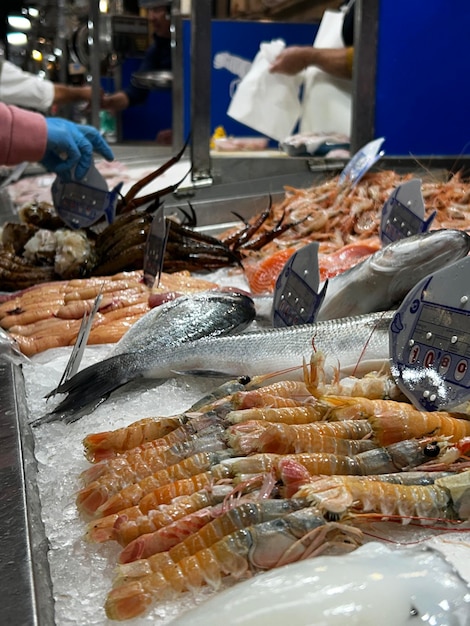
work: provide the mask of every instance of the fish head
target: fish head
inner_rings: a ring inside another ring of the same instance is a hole
[[[415,235],[393,242],[374,255],[370,259],[370,268],[376,277],[388,278],[388,293],[391,302],[398,302],[422,279],[432,273],[466,256],[470,250],[470,237],[466,232],[457,230],[443,229]]]
[[[256,318],[256,310],[254,301],[249,294],[241,290],[229,288],[211,290],[200,294],[201,301],[206,299],[215,305],[225,321],[220,323],[220,333],[216,331],[212,334],[225,334],[228,332],[238,332],[243,330]]]

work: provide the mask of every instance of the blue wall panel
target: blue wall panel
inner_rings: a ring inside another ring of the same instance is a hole
[[[213,20],[211,33],[212,41],[212,61],[219,53],[226,53],[229,57],[225,67],[216,68],[212,62],[211,75],[211,132],[218,126],[223,126],[228,135],[239,136],[260,136],[256,131],[230,118],[226,114],[236,83],[239,78],[236,73],[238,59],[251,62],[256,55],[262,42],[278,39],[283,39],[287,45],[312,45],[318,29],[318,24],[267,22]],[[185,136],[189,134],[191,119],[190,103],[191,47],[191,25],[190,20],[184,20],[183,24],[184,86],[184,126]]]
[[[375,117],[375,137],[386,137],[384,145],[387,155],[441,156],[470,154],[470,2],[466,0],[434,0],[427,2],[420,0],[379,0],[379,30],[377,56],[376,98]]]

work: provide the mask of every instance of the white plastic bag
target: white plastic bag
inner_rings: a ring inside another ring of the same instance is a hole
[[[335,132],[351,136],[351,111],[352,107],[351,80],[336,78],[315,67],[309,67],[304,72],[304,81],[303,104],[299,129],[300,133],[317,132]],[[344,19],[344,12],[327,10],[324,14],[313,46],[320,48],[337,48],[344,47],[341,31]]]
[[[279,39],[261,43],[260,48],[248,72],[241,81],[237,88],[227,111],[228,116],[273,139],[280,141],[292,133],[299,119],[301,112],[301,104],[299,100],[299,90],[302,80],[302,76],[288,76],[276,73],[270,73],[269,69],[275,59],[285,46],[285,42]]]

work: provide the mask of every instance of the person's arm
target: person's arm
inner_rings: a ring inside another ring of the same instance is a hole
[[[107,110],[113,112],[118,112],[128,108],[129,104],[129,99],[127,93],[123,91],[119,91],[115,93],[110,95],[104,95],[102,96],[100,105],[102,109]]]
[[[91,165],[93,152],[97,152],[108,160],[113,160],[114,156],[109,146],[97,130],[91,126],[76,124],[68,120],[51,117],[45,118],[41,114],[0,103],[0,165],[15,165],[25,161],[40,161],[48,171],[55,172],[66,179],[70,177],[73,169],[76,179],[83,178]]]
[[[65,104],[82,101],[91,102],[92,94],[92,90],[91,86],[73,86],[60,83],[53,83],[54,90],[53,103],[59,106]]]
[[[310,66],[315,66],[327,73],[339,78],[352,78],[352,70],[353,48],[317,48],[309,46],[292,46],[284,49],[275,60],[270,69],[271,72],[276,73],[276,72],[290,75],[295,75]]]
[[[24,161],[39,161],[44,155],[47,143],[47,127],[46,120],[41,114],[23,110],[14,106],[9,106],[4,103],[0,103],[0,165],[16,165]]]
[[[13,105],[46,112],[53,103],[54,93],[54,87],[52,82],[41,78],[31,73],[24,71],[13,63],[5,60],[2,65],[0,76],[0,101],[8,105]]]
[[[4,61],[0,72],[0,100],[6,104],[37,110],[45,112],[54,104],[61,105],[81,101],[91,101],[91,86],[74,86],[56,83],[25,71],[8,61]]]

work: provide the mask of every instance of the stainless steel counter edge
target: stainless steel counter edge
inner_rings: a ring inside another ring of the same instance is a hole
[[[0,587],[0,623],[18,626],[50,626],[54,624],[54,607],[51,580],[47,556],[48,544],[41,516],[41,508],[37,482],[37,465],[35,460],[33,435],[29,424],[23,375],[20,367],[0,359]]]

